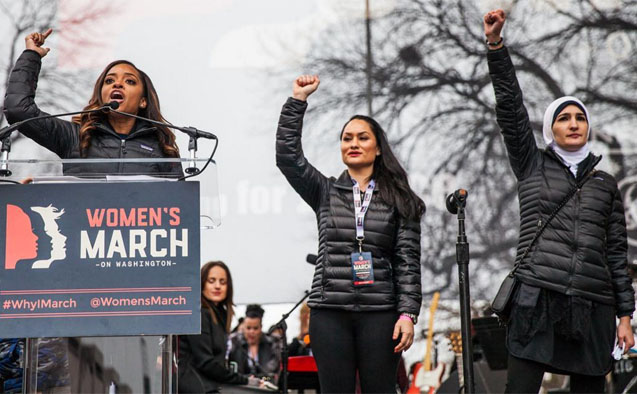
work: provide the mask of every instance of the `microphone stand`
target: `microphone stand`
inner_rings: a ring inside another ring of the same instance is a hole
[[[283,332],[282,338],[281,357],[282,367],[281,376],[279,382],[279,388],[283,394],[288,392],[288,349],[286,331],[287,333],[287,325],[285,321],[294,310],[309,296],[310,292],[306,290],[304,295],[292,308],[289,312],[283,314],[281,320],[274,325],[275,329],[280,328]]]
[[[0,177],[8,177],[12,175],[12,171],[8,168],[9,164],[8,162],[9,158],[9,154],[11,147],[11,141],[10,136],[6,136],[2,141],[2,144],[0,150]]]
[[[196,154],[198,147],[197,142],[198,138],[204,138],[216,140],[218,139],[214,134],[191,127],[181,127],[170,124],[127,113],[119,111],[115,109],[111,109],[112,112],[125,116],[146,121],[153,124],[179,130],[190,136],[188,150],[189,148],[189,157],[190,161],[189,166],[184,171],[188,174],[196,174],[201,171],[196,166]]]
[[[469,244],[465,232],[465,208],[467,192],[463,188],[451,194],[447,199],[447,208],[451,214],[457,214],[458,220],[458,233],[456,247],[456,259],[458,267],[461,322],[462,350],[463,364],[464,392],[468,394],[473,394],[475,390],[473,363],[473,350],[471,338],[471,321],[470,298],[470,291],[468,267],[470,258],[469,249]]]
[[[197,138],[189,135],[189,142],[188,146],[189,154],[189,160],[190,158],[189,166],[184,171],[188,174],[197,174],[200,170],[196,166],[196,156],[198,147]]]

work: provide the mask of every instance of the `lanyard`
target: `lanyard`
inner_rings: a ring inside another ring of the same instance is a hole
[[[359,247],[359,252],[362,252],[362,242],[364,238],[364,218],[369,206],[375,186],[375,181],[372,179],[367,187],[362,201],[361,202],[360,187],[357,181],[353,179],[353,194],[355,213],[356,237]]]

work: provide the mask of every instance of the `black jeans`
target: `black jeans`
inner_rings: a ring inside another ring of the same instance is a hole
[[[538,393],[542,382],[543,375],[547,368],[545,365],[534,361],[517,358],[509,354],[508,359],[508,368],[507,381],[505,393]],[[603,393],[605,385],[605,376],[592,376],[576,374],[570,374],[570,393]]]
[[[397,369],[400,353],[394,353],[393,349],[400,342],[392,339],[393,330],[399,314],[395,311],[367,312],[352,312],[313,308],[311,312],[310,325],[310,336],[312,349],[317,363],[319,379],[322,393],[355,393],[356,374],[358,370],[362,393],[396,393]]]

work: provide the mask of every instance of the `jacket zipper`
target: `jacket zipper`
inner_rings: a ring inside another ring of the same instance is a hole
[[[122,139],[120,145],[120,160],[126,153],[126,145],[125,147],[126,140],[124,139]],[[120,173],[123,172],[123,163],[120,161],[118,165],[118,170]]]
[[[569,280],[567,292],[572,288],[573,277],[575,270],[577,262],[577,258],[578,244],[579,228],[580,216],[579,218],[581,203],[581,188],[578,188],[576,193],[575,208],[575,216],[574,237],[573,254],[570,265],[569,270]]]

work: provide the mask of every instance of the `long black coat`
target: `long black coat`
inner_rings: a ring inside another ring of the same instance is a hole
[[[113,130],[106,120],[96,125],[86,157],[94,159],[136,159],[140,158],[157,159],[165,158],[157,136],[159,132],[156,128],[147,122],[137,121],[131,132],[124,140]],[[4,103],[4,112],[10,124],[23,120],[48,114],[39,109],[34,101],[41,64],[41,57],[35,51],[25,50],[18,59],[10,75]],[[80,159],[79,140],[79,125],[59,118],[50,118],[27,123],[19,128],[20,132],[54,153],[63,159]],[[101,174],[135,174],[162,175],[176,177],[183,175],[180,163],[153,163],[112,163],[64,165],[64,175]]]
[[[202,304],[201,313],[201,335],[179,335],[178,370],[178,384],[179,393],[213,393],[219,391],[220,384],[248,384],[247,376],[230,371],[226,365],[227,337],[223,323],[223,311],[219,311],[218,307],[213,307],[213,311],[216,315],[218,324],[214,322],[207,307]]]
[[[627,236],[623,204],[616,180],[607,172],[597,171],[594,175],[559,212],[536,242],[517,272],[518,278],[524,283],[614,306],[618,317],[632,315],[634,308],[634,293],[627,271]],[[520,234],[517,252],[518,261],[535,234],[539,221],[548,217],[572,187],[601,160],[592,154],[579,165],[577,180],[552,149],[541,150],[537,147],[516,75],[507,48],[488,52],[488,65],[496,96],[496,110],[497,120],[503,134],[511,166],[518,181],[518,193],[520,208]]]
[[[420,253],[420,221],[403,219],[395,208],[380,200],[378,190],[384,186],[377,183],[365,220],[365,238],[362,250],[372,252],[375,283],[371,286],[354,288],[352,281],[351,253],[358,250],[355,226],[352,181],[346,170],[338,179],[326,177],[310,164],[304,156],[301,144],[301,133],[303,117],[307,106],[306,102],[289,98],[282,109],[278,126],[276,145],[276,163],[296,192],[312,207],[316,215],[319,233],[319,246],[317,263],[308,303],[310,307],[338,309],[352,311],[378,311],[395,309],[399,312],[419,314],[421,299]]]

